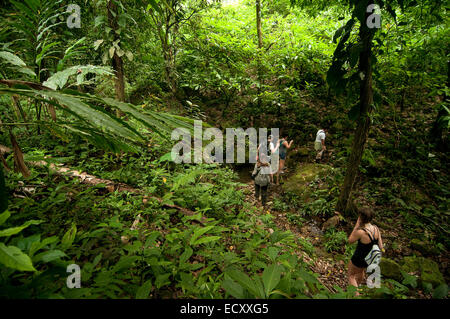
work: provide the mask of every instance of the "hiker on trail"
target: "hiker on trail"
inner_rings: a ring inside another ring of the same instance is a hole
[[[263,152],[264,148],[267,150],[267,154],[270,158],[271,154],[275,153],[278,147],[275,147],[275,145],[273,142],[273,136],[271,135],[269,135],[267,142],[264,142],[259,145],[257,151],[257,156],[256,160],[258,161],[259,155]],[[269,145],[268,147],[266,146]]]
[[[279,148],[279,167],[277,173],[277,186],[279,183],[279,175],[284,173],[284,171],[283,171],[287,155],[287,149],[290,149],[292,145],[293,141],[292,139],[288,144],[287,140],[287,136],[283,136],[277,144]]]
[[[255,184],[255,196],[258,201],[261,194],[261,198],[263,207],[265,207],[267,199],[267,190],[270,183],[271,177],[271,170],[267,155],[262,153],[259,158],[255,166],[252,174],[252,178],[254,178]]]
[[[278,147],[280,145],[275,146],[272,135],[269,135],[267,142],[264,142],[259,145],[257,151],[257,155],[256,160],[257,162],[261,154],[265,151],[267,151],[267,156],[270,157],[274,154],[277,153]],[[271,174],[270,172],[271,183],[273,183],[273,172],[277,169],[272,169],[272,165],[271,168]],[[267,148],[267,144],[269,145]]]
[[[366,259],[371,252],[374,245],[378,245],[381,251],[383,251],[383,244],[380,232],[377,226],[370,224],[374,216],[374,212],[371,208],[366,207],[358,209],[359,216],[355,226],[348,239],[349,243],[351,244],[357,241],[358,243],[355,251],[348,266],[348,284],[356,287],[363,282],[368,264]]]
[[[322,158],[324,151],[326,151],[325,141],[327,129],[319,129],[316,135],[315,143],[314,147],[317,152],[316,158],[316,162],[319,162]]]

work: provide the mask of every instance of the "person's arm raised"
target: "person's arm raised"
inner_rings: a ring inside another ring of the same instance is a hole
[[[360,219],[358,216],[358,219],[355,225],[353,230],[348,239],[348,242],[351,244],[355,242],[361,238],[361,233],[363,232],[359,229],[360,225]]]

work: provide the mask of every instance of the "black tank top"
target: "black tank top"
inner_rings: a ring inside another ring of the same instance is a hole
[[[358,243],[354,254],[351,260],[355,266],[362,268],[366,268],[368,266],[366,262],[365,263],[365,258],[371,250],[373,246],[373,245],[378,243],[378,239],[375,239],[366,228],[361,229],[364,230],[368,235],[371,242],[366,244],[362,243],[361,240],[358,240]]]

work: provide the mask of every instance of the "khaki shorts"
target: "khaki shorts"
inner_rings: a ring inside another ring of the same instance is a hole
[[[317,142],[317,140],[314,144],[314,146],[315,150],[319,152],[320,151],[322,151],[322,144],[321,142]]]

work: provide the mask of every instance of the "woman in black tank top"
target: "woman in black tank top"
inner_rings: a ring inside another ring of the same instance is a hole
[[[348,280],[350,285],[357,287],[364,280],[367,263],[365,262],[365,258],[372,248],[373,244],[378,244],[383,251],[383,245],[380,232],[377,226],[371,224],[374,214],[373,210],[367,207],[359,209],[359,218],[353,230],[348,239],[350,244],[358,242],[356,250],[349,263],[348,270]]]

